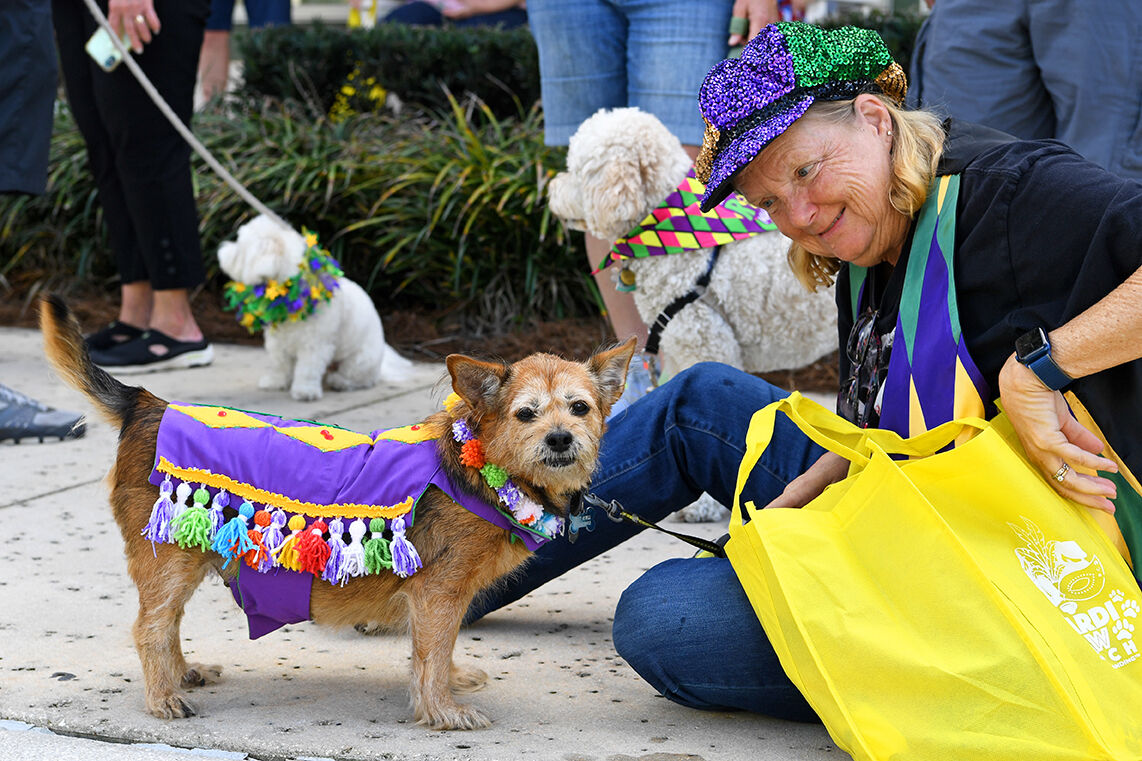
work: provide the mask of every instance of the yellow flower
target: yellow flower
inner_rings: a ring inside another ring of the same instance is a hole
[[[308,232],[305,237],[306,242],[307,246],[311,248],[317,246],[318,239],[316,233]]]
[[[237,293],[244,293],[247,287],[246,284],[240,282],[232,281],[230,285],[233,291]]]
[[[322,290],[317,286],[311,286],[310,291],[310,297],[313,299],[320,299],[322,295]]]
[[[251,313],[247,312],[242,316],[241,323],[244,327],[250,327],[253,323],[256,317]]]
[[[371,88],[368,97],[374,101],[383,101],[386,96],[386,92],[384,88],[378,85]]]
[[[265,292],[268,299],[273,300],[279,296],[284,295],[288,292],[288,289],[277,283],[277,280],[272,280],[267,283],[266,291]]]

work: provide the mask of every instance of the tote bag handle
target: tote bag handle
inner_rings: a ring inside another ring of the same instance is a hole
[[[872,428],[862,429],[795,391],[787,397],[768,405],[755,413],[751,420],[746,439],[746,450],[739,468],[734,497],[734,520],[741,520],[740,497],[749,475],[772,440],[777,412],[783,412],[804,433],[818,445],[851,461],[850,476],[867,466],[872,451],[914,457],[925,457],[935,454],[966,432],[977,432],[989,427],[987,421],[977,417],[966,417],[949,422],[906,440],[893,431]]]

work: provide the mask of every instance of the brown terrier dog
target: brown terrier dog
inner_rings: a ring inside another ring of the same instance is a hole
[[[490,505],[497,505],[497,494],[477,469],[463,463],[461,436],[453,434],[453,423],[460,419],[478,436],[485,460],[509,472],[520,492],[549,515],[562,519],[578,506],[594,471],[608,411],[621,394],[635,342],[633,338],[620,347],[597,353],[583,364],[537,353],[511,365],[483,362],[460,355],[448,356],[447,365],[459,401],[420,424],[435,441],[443,470],[460,489]],[[452,655],[461,620],[475,595],[525,563],[531,552],[507,530],[473,513],[433,485],[416,502],[415,521],[406,533],[424,566],[405,578],[390,572],[356,576],[341,585],[312,580],[308,616],[319,624],[346,627],[368,622],[412,633],[411,707],[417,722],[438,729],[467,729],[488,726],[491,722],[478,710],[456,702],[452,693],[479,690],[488,678],[482,670],[453,664]],[[186,548],[142,535],[156,502],[157,488],[149,481],[156,466],[156,448],[167,403],[141,388],[124,385],[91,363],[76,321],[63,300],[49,295],[40,307],[47,356],[61,377],[90,398],[100,413],[120,428],[117,459],[109,475],[112,511],[125,541],[129,573],[139,589],[139,612],[133,636],[143,666],[147,711],[160,718],[186,717],[195,713],[181,690],[217,679],[221,667],[186,663],[178,631],[185,603],[211,569],[230,584],[236,580],[239,563],[231,563],[207,546]]]

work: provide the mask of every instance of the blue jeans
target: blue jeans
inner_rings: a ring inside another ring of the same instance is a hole
[[[744,709],[776,716],[813,720],[813,715],[780,668],[767,639],[727,560],[706,559],[672,560],[651,569],[624,593],[615,614],[614,639],[618,651],[642,676],[672,701],[699,708]],[[682,372],[611,419],[590,491],[604,500],[618,500],[626,510],[657,522],[706,492],[724,504],[731,504],[751,414],[788,393],[752,375],[715,363],[701,363]],[[541,546],[521,575],[479,597],[468,613],[468,622],[518,599],[549,580],[621,543],[643,529],[635,525],[614,523],[597,513],[593,532],[580,532],[574,545],[564,537]],[[742,498],[766,505],[824,452],[787,420],[779,417],[773,442],[747,481]],[[727,648],[733,648],[738,657],[726,658]]]
[[[726,57],[731,0],[529,0],[527,7],[530,26],[538,47],[546,142],[550,145],[565,145],[581,123],[601,108],[637,107],[656,116],[684,144],[701,145],[704,127],[697,105],[697,93],[709,69]]]

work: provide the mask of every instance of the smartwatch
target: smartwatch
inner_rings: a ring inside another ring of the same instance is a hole
[[[1069,376],[1056,364],[1051,355],[1051,347],[1043,328],[1036,328],[1020,336],[1015,342],[1015,354],[1018,361],[1033,371],[1042,383],[1050,390],[1059,390],[1072,383],[1073,379]]]

